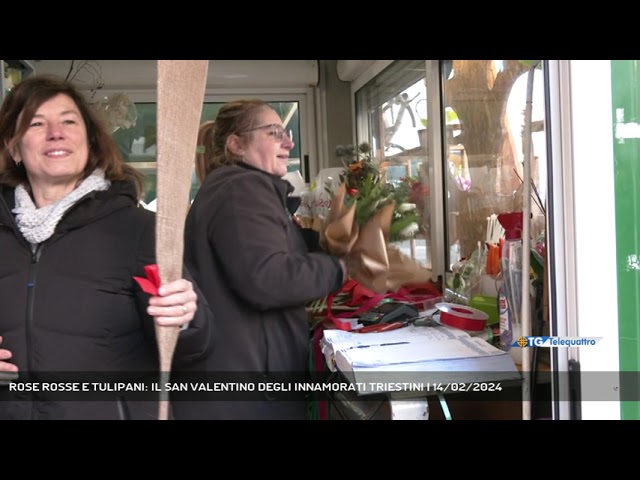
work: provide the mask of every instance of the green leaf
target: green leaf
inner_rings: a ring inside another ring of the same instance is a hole
[[[531,268],[533,269],[534,273],[537,278],[542,279],[544,275],[544,266],[545,262],[543,257],[539,254],[535,248],[531,248],[530,263]]]
[[[535,67],[539,69],[542,68],[542,62],[538,60],[519,60],[519,62],[528,67],[529,68],[530,68],[537,62],[539,62],[537,66]]]

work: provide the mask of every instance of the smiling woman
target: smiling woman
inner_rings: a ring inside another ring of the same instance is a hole
[[[13,144],[9,150],[17,164],[23,163],[30,181],[31,190],[36,206],[41,208],[56,202],[74,190],[79,180],[83,177],[89,156],[89,148],[86,128],[81,114],[75,103],[68,95],[60,94],[41,104],[19,142]]]
[[[58,384],[60,372],[67,372],[71,382],[80,371],[85,380],[100,370],[100,379],[121,382],[145,378],[144,372],[157,372],[160,368],[154,339],[156,327],[190,327],[180,333],[181,340],[173,358],[174,368],[179,369],[208,352],[212,332],[210,311],[191,281],[184,278],[164,282],[157,292],[148,295],[134,282],[134,276],[144,277],[146,266],[156,264],[155,245],[155,215],[138,207],[140,188],[139,173],[124,162],[108,129],[80,92],[61,78],[41,75],[24,80],[11,91],[0,108],[0,248],[3,260],[0,264],[0,306],[0,372],[20,373],[28,371],[44,383]],[[0,419],[81,419],[154,418],[158,410],[154,402],[137,403],[124,392],[105,397],[106,402],[62,401],[42,392],[36,397],[0,388]]]
[[[339,289],[345,277],[344,263],[337,257],[324,252],[310,252],[299,226],[292,218],[295,208],[288,202],[293,186],[283,179],[294,143],[286,132],[283,118],[268,102],[252,99],[227,102],[219,111],[203,155],[206,176],[188,214],[185,232],[185,252],[187,265],[197,274],[197,282],[207,286],[205,294],[210,301],[225,341],[218,344],[211,357],[200,366],[201,371],[224,371],[251,372],[268,382],[280,375],[303,374],[307,369],[309,340],[306,304]],[[182,415],[211,419],[305,419],[307,412],[305,397],[302,393],[295,401],[269,401],[270,397],[248,402],[182,402],[178,407]]]

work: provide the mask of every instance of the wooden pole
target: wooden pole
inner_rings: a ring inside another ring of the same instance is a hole
[[[157,202],[156,225],[156,259],[162,284],[183,278],[184,226],[189,205],[189,195],[197,142],[197,134],[201,118],[208,67],[208,60],[159,60],[157,65],[158,69],[157,86]],[[179,327],[161,327],[156,325],[155,329],[160,359],[160,391],[159,420],[167,420],[169,415],[169,401],[165,383],[169,381],[173,356],[179,333]]]

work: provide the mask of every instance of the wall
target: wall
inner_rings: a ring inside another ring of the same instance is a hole
[[[328,167],[343,166],[334,153],[338,145],[350,144],[354,142],[354,131],[350,87],[350,83],[341,81],[338,77],[337,68],[337,60],[320,60],[320,83],[319,87],[325,103],[326,139],[320,139],[325,141],[327,158],[324,165]]]
[[[210,60],[206,94],[213,95],[255,91],[261,94],[271,93],[278,94],[285,92],[309,95],[309,103],[314,105],[309,111],[314,121],[308,121],[307,128],[313,129],[317,148],[310,148],[309,152],[312,157],[317,154],[315,163],[318,169],[342,165],[334,153],[337,145],[354,143],[350,83],[338,79],[337,60]],[[138,98],[145,91],[151,99],[156,87],[156,60],[74,60],[49,60],[35,61],[36,74],[50,73],[65,77],[69,74],[80,88],[91,91],[95,98],[113,91],[139,92]]]
[[[337,60],[337,73],[340,80],[348,82],[356,79],[361,75],[377,61],[374,60]]]

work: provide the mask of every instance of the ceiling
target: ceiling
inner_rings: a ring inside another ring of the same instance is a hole
[[[318,82],[318,61],[314,60],[210,60],[207,84],[209,88],[303,87],[316,86]],[[155,89],[157,60],[34,60],[36,74],[53,74],[71,78],[80,88],[90,90],[100,87],[105,90]]]

